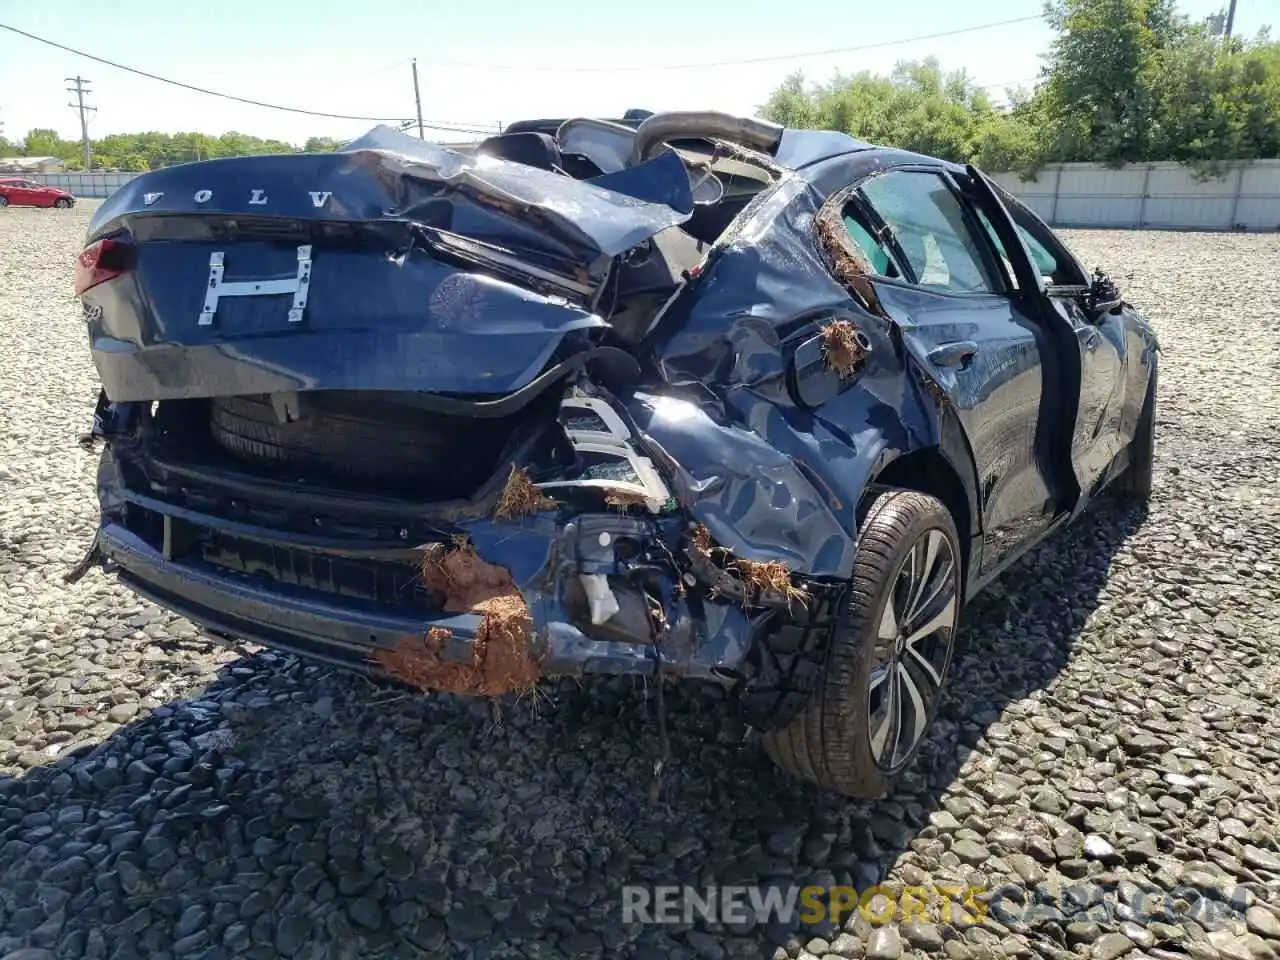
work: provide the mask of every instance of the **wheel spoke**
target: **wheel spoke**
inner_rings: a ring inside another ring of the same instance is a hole
[[[935,530],[929,532],[928,536],[934,548],[933,557],[927,573],[915,598],[915,602],[903,619],[916,618],[921,610],[929,606],[940,589],[949,583],[952,577],[954,562],[951,548],[941,533]],[[945,552],[939,552],[941,547],[945,547]]]
[[[883,606],[875,631],[868,688],[866,729],[874,762],[887,771],[896,770],[909,758],[924,735],[933,707],[939,697],[950,656],[952,636],[936,636],[941,631],[954,630],[959,608],[956,549],[945,531],[932,527],[916,538],[906,551]]]
[[[942,678],[933,664],[916,646],[908,645],[905,649],[906,653],[924,674],[927,680],[936,689],[942,686]]]
[[[885,600],[883,612],[880,621],[878,632],[878,639],[892,641],[897,639],[899,629],[897,613],[895,609],[896,590],[891,590]]]
[[[922,615],[923,622],[913,628],[906,638],[906,646],[912,646],[920,640],[942,629],[954,626],[956,611],[956,598],[949,586],[944,595],[935,601],[933,612],[925,611]]]
[[[908,621],[915,615],[922,603],[922,599],[926,589],[933,579],[933,570],[940,548],[945,542],[942,534],[936,530],[930,530],[913,548],[914,563],[912,568],[913,578],[909,600],[906,606],[903,619]]]
[[[906,567],[906,598],[902,604],[902,619],[911,616],[911,611],[915,606],[915,601],[924,583],[924,577],[928,575],[924,562],[925,546],[924,540],[916,540],[915,544],[911,545],[911,551],[908,555],[908,567]]]
[[[898,756],[904,756],[910,752],[923,734],[925,721],[928,714],[925,702],[913,676],[903,663],[897,666],[899,693],[899,733],[895,745],[895,762]],[[906,712],[909,708],[911,719],[909,733],[906,728]]]
[[[873,722],[870,737],[872,753],[877,762],[881,762],[887,756],[891,757],[896,744],[900,722],[900,684],[896,664],[890,663],[878,678],[873,678],[871,691],[883,684],[884,688],[881,694],[883,707],[883,717],[877,722]]]

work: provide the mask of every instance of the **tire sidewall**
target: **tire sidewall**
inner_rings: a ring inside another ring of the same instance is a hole
[[[955,627],[950,629],[948,658],[942,674],[942,687],[926,718],[925,732],[910,753],[895,767],[886,771],[877,764],[871,749],[869,711],[869,683],[875,657],[876,636],[885,605],[890,599],[892,590],[911,550],[921,537],[932,530],[938,530],[947,538],[954,555],[953,585],[959,607],[963,607],[961,572],[963,562],[958,535],[950,513],[936,500],[929,498],[933,506],[929,511],[916,511],[908,528],[898,540],[890,559],[888,576],[882,578],[868,611],[851,611],[849,628],[858,631],[858,636],[850,638],[856,645],[857,660],[850,700],[852,709],[845,735],[849,737],[853,747],[853,760],[865,784],[878,783],[877,797],[888,793],[900,775],[914,763],[944,696],[955,656]],[[875,522],[875,510],[869,512],[864,525]],[[864,561],[860,555],[854,565]]]

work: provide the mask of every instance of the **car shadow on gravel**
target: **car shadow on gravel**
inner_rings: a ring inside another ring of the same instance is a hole
[[[450,696],[415,696],[265,651],[229,664],[210,685],[46,766],[0,781],[0,956],[20,947],[45,948],[29,957],[614,957],[770,956],[777,945],[797,946],[820,934],[839,955],[863,955],[835,930],[789,922],[648,924],[622,916],[623,887],[849,885],[861,891],[879,882],[904,853],[919,877],[959,877],[963,862],[929,817],[962,812],[966,797],[1018,786],[990,778],[1000,754],[983,752],[985,731],[1009,705],[1026,698],[1053,698],[1053,687],[1102,592],[1114,554],[1142,520],[1133,508],[1104,499],[1083,519],[1008,572],[968,609],[962,633],[966,647],[923,755],[892,796],[876,803],[858,803],[798,785],[774,769],[713,694],[677,685],[664,688],[671,757],[658,803],[651,803],[652,767],[660,749],[651,682],[614,679],[569,683],[494,713],[485,705]],[[866,937],[866,921],[855,916],[848,928]]]

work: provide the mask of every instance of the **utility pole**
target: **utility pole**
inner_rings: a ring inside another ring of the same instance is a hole
[[[417,67],[416,58],[412,58],[412,71],[416,109],[417,125],[420,139],[425,139],[419,84],[418,72]]]
[[[84,170],[88,172],[91,168],[91,150],[88,129],[87,112],[93,112],[96,108],[85,106],[85,95],[89,92],[88,87],[90,81],[77,76],[65,79],[75,85],[66,89],[77,95],[77,103],[67,104],[78,111],[82,136]]]
[[[1229,40],[1232,35],[1237,0],[1230,0],[1226,18],[1224,39]]]

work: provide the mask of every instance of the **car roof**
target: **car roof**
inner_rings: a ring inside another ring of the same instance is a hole
[[[849,153],[873,149],[874,145],[837,131],[785,128],[773,158],[780,167],[797,170],[821,161]],[[565,118],[516,121],[505,128],[504,133],[537,132],[554,136]],[[643,110],[630,110],[621,118],[609,118],[607,122],[635,128],[651,114]]]

